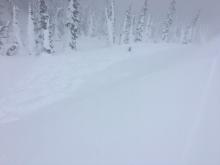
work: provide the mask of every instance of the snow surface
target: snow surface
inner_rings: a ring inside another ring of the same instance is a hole
[[[81,48],[78,52],[73,54],[65,53],[55,56],[28,57],[24,56],[16,57],[0,57],[0,73],[1,77],[0,88],[0,165],[139,165],[220,165],[220,159],[220,58],[219,39],[207,45],[195,45],[187,46],[163,44],[147,44],[132,45],[132,51],[128,52],[126,46],[116,46],[112,48],[103,47],[99,48]]]

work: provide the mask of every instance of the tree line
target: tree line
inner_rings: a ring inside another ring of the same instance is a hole
[[[171,0],[167,13],[162,22],[158,23],[150,12],[148,0],[145,0],[143,6],[139,12],[139,14],[133,15],[132,6],[130,5],[124,14],[124,18],[121,27],[116,29],[116,23],[117,19],[115,9],[115,0],[107,0],[105,7],[102,13],[96,12],[90,8],[83,9],[79,0],[66,0],[68,4],[67,6],[53,9],[48,5],[46,0],[37,0],[29,3],[26,29],[26,34],[21,34],[21,28],[20,11],[13,1],[8,0],[11,12],[11,17],[8,22],[3,23],[0,19],[0,53],[3,55],[11,56],[23,53],[31,55],[39,55],[43,53],[49,54],[53,54],[61,50],[68,49],[73,52],[77,50],[79,37],[83,36],[101,38],[106,40],[109,45],[122,44],[128,44],[144,42],[145,43],[156,43],[160,42],[189,44],[194,42],[199,39],[200,35],[199,21],[200,19],[200,11],[196,14],[188,24],[177,23],[177,4],[176,0]],[[51,15],[51,9],[53,12]]]

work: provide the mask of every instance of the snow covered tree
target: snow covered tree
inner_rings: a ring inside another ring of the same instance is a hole
[[[4,31],[4,26],[2,25],[0,25],[0,53],[2,50],[4,45],[3,41]]]
[[[107,6],[105,10],[106,21],[107,29],[108,40],[110,45],[113,45],[115,42],[115,4],[114,0],[111,0],[111,2],[107,1]]]
[[[124,21],[123,30],[122,39],[124,44],[129,44],[132,38],[131,39],[132,31],[132,17],[131,12],[132,10],[131,5],[127,11],[126,10],[126,15]]]
[[[5,13],[9,14],[10,12],[12,15],[12,11],[13,11],[10,5],[12,5],[8,2],[10,1],[4,0],[6,1],[0,1],[0,55],[5,55],[5,52],[7,48],[8,43],[7,43],[10,37],[9,38],[9,33],[12,27],[11,26],[11,19],[10,21],[5,19],[6,18],[7,18],[5,14]],[[10,15],[11,17],[13,16],[11,15]]]
[[[48,14],[48,10],[45,0],[40,0],[39,5],[40,5],[39,7],[40,11],[39,9],[40,21],[40,28],[43,30],[47,30],[48,26],[48,22],[49,18]]]
[[[69,0],[69,4],[68,8],[67,13],[68,20],[66,25],[68,29],[69,33],[69,39],[68,44],[71,49],[72,50],[76,50],[77,48],[77,39],[79,38],[80,26],[80,15],[79,8],[80,4],[79,4],[78,0]]]
[[[196,27],[198,23],[200,16],[200,10],[195,16],[192,21],[186,28],[185,32],[184,33],[183,44],[185,44],[192,43],[193,41],[196,37],[196,29],[197,31]]]
[[[29,3],[28,16],[28,32],[27,39],[28,37],[27,41],[29,54],[32,55],[30,54],[35,54],[35,30],[34,25],[35,27],[34,22],[34,16],[33,9],[31,3]]]
[[[8,28],[9,28],[8,24],[4,25],[0,25],[0,51],[3,55],[3,53],[5,46],[5,40],[8,39]]]
[[[146,28],[147,20],[148,3],[148,0],[145,0],[144,6],[141,11],[141,14],[139,15],[137,24],[136,29],[136,33],[135,40],[136,42],[140,42],[143,41],[145,36],[144,36]]]
[[[48,35],[49,39],[49,49],[48,50],[50,51],[48,52],[52,54],[55,53],[55,48],[54,44],[55,36],[55,25],[53,19],[49,19],[49,37]]]
[[[143,41],[143,37],[144,27],[144,19],[142,18],[144,18],[142,14],[139,18],[138,23],[136,29],[135,42],[139,42]]]
[[[13,31],[15,39],[15,43],[16,41],[20,47],[23,45],[21,40],[20,27],[18,21],[18,12],[19,8],[18,10],[17,6],[14,5],[13,10],[13,19],[12,23],[13,27]]]
[[[33,34],[34,40],[33,44],[34,44],[33,46],[34,50],[33,54],[36,55],[40,55],[42,53],[43,49],[42,33],[42,29],[40,23],[40,0],[36,0],[31,3],[33,14],[31,19],[31,15],[30,15],[29,16],[30,22],[28,19],[28,24],[32,22],[33,22],[33,28],[34,30]],[[32,25],[27,25],[29,26],[28,28],[28,32],[30,29],[30,33],[32,33],[31,27]],[[30,13],[30,11],[29,9],[29,15]],[[32,36],[31,34],[30,36]]]
[[[5,39],[8,38],[7,33],[8,29],[8,25],[5,25],[3,21],[1,19],[2,13],[3,5],[0,4],[0,53],[3,54],[3,50],[5,46]]]
[[[45,29],[43,34],[44,36],[43,44],[44,46],[44,51],[48,53],[52,52],[50,50],[50,32],[49,21],[49,17],[46,21],[46,29]]]
[[[169,11],[167,15],[167,17],[164,23],[162,31],[162,41],[168,42],[170,38],[169,37],[172,25],[173,25],[175,17],[176,11],[176,0],[172,0],[169,7]]]
[[[12,14],[11,31],[10,35],[11,39],[11,43],[8,49],[7,50],[6,55],[10,56],[15,55],[19,53],[20,53],[21,50],[25,50],[23,48],[23,44],[21,40],[20,31],[20,27],[18,21],[18,9],[16,5],[14,5],[13,8]]]
[[[46,4],[45,0],[40,0],[39,3],[39,21],[38,25],[39,29],[39,34],[38,39],[40,40],[38,40],[40,48],[40,52],[45,52],[49,53],[50,52],[49,48],[50,50],[49,43],[49,19],[48,8]]]

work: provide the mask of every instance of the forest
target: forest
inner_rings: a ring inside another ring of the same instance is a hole
[[[94,38],[98,38],[110,46],[117,45],[127,45],[135,43],[173,43],[186,44],[202,42],[206,35],[205,31],[200,22],[201,12],[199,9],[195,15],[191,17],[191,21],[185,22],[178,20],[177,10],[176,7],[177,3],[176,0],[171,0],[168,8],[163,20],[158,21],[149,10],[150,7],[149,0],[145,0],[144,3],[138,13],[133,13],[132,5],[129,6],[125,13],[121,16],[123,20],[117,20],[118,17],[115,13],[115,4],[114,0],[107,0],[102,11],[97,11],[90,7],[81,5],[80,0],[66,0],[62,6],[57,4],[51,5],[45,0],[30,1],[28,7],[28,12],[23,12],[10,0],[6,0],[4,6],[0,6],[0,10],[6,6],[8,7],[8,17],[7,21],[0,21],[0,49],[1,55],[12,56],[21,54],[38,55],[43,53],[50,54],[56,54],[68,49],[76,52],[79,38],[85,37]],[[21,18],[21,14],[23,19],[26,18],[25,22]],[[27,29],[22,32],[21,29]]]

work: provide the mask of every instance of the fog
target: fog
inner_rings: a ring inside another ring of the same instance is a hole
[[[201,22],[202,24],[207,26],[213,30],[213,31],[217,31],[220,32],[220,23],[219,19],[220,11],[220,1],[218,0],[177,0],[177,11],[178,15],[181,20],[187,21],[192,18],[192,14],[193,15],[199,10],[201,10]],[[149,0],[149,9],[153,16],[158,18],[162,18],[166,15],[165,14],[167,11],[170,0]],[[120,13],[124,11],[130,3],[134,8],[134,12],[135,10],[136,14],[141,7],[144,1],[145,0],[116,0],[117,6],[118,6],[117,11]],[[91,5],[98,6],[102,6],[105,2],[105,0],[83,0],[87,3]]]
[[[148,5],[142,0],[0,0],[0,165],[220,165],[220,46],[220,27],[219,14],[220,0],[148,0]]]
[[[217,34],[220,33],[220,22],[218,17],[220,14],[220,1],[218,0],[177,0],[177,13],[178,17],[177,19],[182,22],[190,21],[194,15],[199,11],[197,10],[201,10],[201,15],[200,24],[208,29],[209,32],[212,36]],[[164,18],[167,11],[170,0],[149,0],[149,10],[152,14],[155,20],[156,19],[161,20]],[[116,4],[117,21],[120,22],[120,21],[123,16],[123,14],[127,8],[130,3],[133,7],[133,13],[136,14],[139,12],[144,0],[115,0]],[[107,0],[81,0],[83,9],[84,8],[88,7],[92,7],[98,10],[102,10],[105,5],[106,1]],[[26,11],[27,7],[27,5],[30,0],[15,0],[19,7],[25,11]],[[64,4],[62,3],[68,0],[48,0],[48,2],[54,4],[56,1],[56,4]],[[0,1],[4,6],[4,4],[6,0],[0,0]]]

